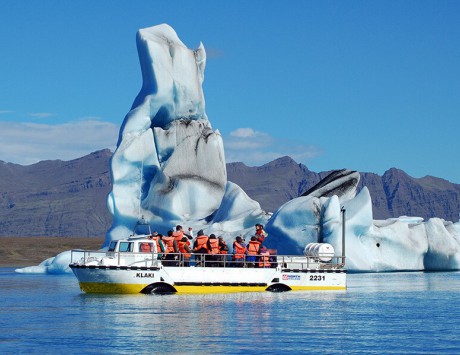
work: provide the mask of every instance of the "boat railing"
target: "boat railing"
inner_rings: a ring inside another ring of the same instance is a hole
[[[71,255],[71,264],[90,265],[120,266],[171,267],[220,267],[225,268],[229,267],[250,268],[280,268],[284,270],[336,269],[344,268],[345,262],[345,256],[337,256],[324,261],[320,257],[297,255],[243,255],[223,254],[202,254],[192,253],[188,254],[176,253],[172,253],[164,254],[152,252],[115,252],[80,250],[72,250]]]

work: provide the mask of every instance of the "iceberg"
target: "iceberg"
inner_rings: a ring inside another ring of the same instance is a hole
[[[114,218],[113,224],[106,237],[104,245],[108,245],[110,241],[128,236],[136,222],[141,218],[163,233],[177,224],[185,224],[201,229],[211,229],[222,233],[250,227],[251,223],[265,222],[265,215],[258,203],[249,199],[240,187],[227,181],[225,158],[222,138],[218,130],[213,130],[205,111],[205,102],[202,87],[206,62],[206,50],[201,42],[197,50],[188,49],[170,26],[163,24],[139,30],[137,34],[137,44],[143,80],[142,87],[121,127],[117,147],[111,162],[113,189],[108,198],[108,207]]]
[[[437,218],[432,218],[425,222],[419,217],[404,216],[383,221],[373,220],[371,196],[366,186],[356,195],[356,187],[359,181],[359,174],[347,171],[345,175],[338,171],[328,176],[306,195],[292,200],[283,205],[267,223],[266,230],[270,236],[267,241],[268,246],[277,249],[279,253],[300,254],[308,242],[330,243],[340,256],[342,252],[342,221],[341,210],[345,209],[345,251],[347,268],[352,271],[369,272],[437,270],[460,270],[460,222],[454,223]]]
[[[338,255],[342,255],[342,230],[345,229],[345,243],[346,266],[353,271],[445,270],[460,269],[460,224],[433,218],[425,222],[419,217],[404,216],[383,221],[373,220],[371,197],[366,186],[358,192],[360,173],[350,170],[338,170],[333,172],[301,196],[285,203],[271,217],[237,185],[227,180],[223,142],[219,131],[213,129],[205,111],[205,101],[202,87],[206,62],[206,52],[202,42],[196,50],[187,49],[170,26],[164,24],[139,30],[136,37],[143,84],[122,124],[116,148],[111,161],[112,190],[107,199],[107,205],[113,217],[113,223],[106,235],[103,247],[113,241],[129,236],[137,222],[142,219],[163,234],[178,224],[222,236],[230,246],[237,234],[248,238],[254,234],[254,224],[265,224],[268,236],[265,240],[266,245],[282,254],[302,254],[308,243],[330,243]],[[65,252],[36,266],[17,270],[19,272],[69,273],[70,252]]]

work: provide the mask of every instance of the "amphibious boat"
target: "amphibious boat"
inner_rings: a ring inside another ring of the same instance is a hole
[[[323,243],[310,243],[306,247],[303,255],[278,255],[272,250],[269,256],[259,256],[255,262],[245,256],[237,263],[232,260],[232,255],[191,254],[190,260],[184,258],[184,254],[168,254],[167,259],[157,248],[156,242],[150,239],[150,225],[147,233],[136,234],[136,229],[129,238],[111,242],[107,251],[72,250],[72,257],[70,267],[78,280],[81,290],[87,293],[143,293],[147,294],[170,293],[219,293],[261,291],[282,292],[286,291],[337,290],[346,290],[345,255],[336,256],[331,245]]]

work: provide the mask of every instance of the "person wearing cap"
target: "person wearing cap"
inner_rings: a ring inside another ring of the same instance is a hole
[[[242,237],[237,235],[236,239],[233,244],[233,258],[234,267],[244,267],[245,256],[247,251],[246,245],[243,241]]]

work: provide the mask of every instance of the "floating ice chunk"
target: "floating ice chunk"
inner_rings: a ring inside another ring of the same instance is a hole
[[[66,251],[61,253],[54,257],[49,258],[44,261],[37,266],[33,266],[16,269],[15,272],[19,273],[36,274],[63,274],[72,272],[69,266],[71,259],[71,251]]]

